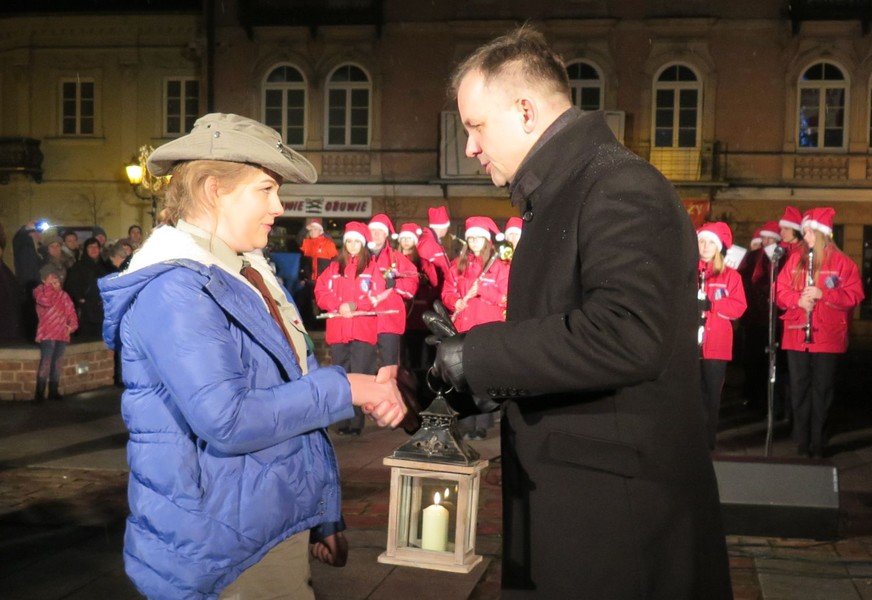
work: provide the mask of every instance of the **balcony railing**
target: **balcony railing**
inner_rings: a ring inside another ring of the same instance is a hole
[[[13,174],[21,174],[29,177],[39,184],[42,180],[42,167],[43,155],[40,149],[40,140],[22,137],[0,137],[0,184],[7,184]]]
[[[703,143],[700,147],[690,148],[662,147],[655,147],[647,149],[632,148],[638,154],[649,161],[669,179],[674,182],[713,182],[722,181],[725,175],[724,162],[724,156],[720,149],[720,142]]]

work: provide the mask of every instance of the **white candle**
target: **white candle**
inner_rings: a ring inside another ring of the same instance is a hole
[[[434,495],[434,504],[428,507],[423,510],[422,545],[422,549],[442,552],[446,551],[447,545],[449,513],[447,509],[440,505],[440,496],[438,492]]]

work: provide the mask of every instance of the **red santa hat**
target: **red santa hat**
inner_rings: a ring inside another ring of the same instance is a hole
[[[520,217],[512,217],[507,220],[505,230],[505,235],[512,233],[520,234],[522,231],[523,221]]]
[[[343,237],[343,243],[350,239],[357,240],[364,244],[370,243],[371,239],[369,228],[366,224],[358,221],[350,221],[345,226]]]
[[[450,219],[447,207],[445,206],[438,206],[436,207],[432,207],[428,209],[428,227],[450,227]]]
[[[402,224],[398,235],[398,239],[407,238],[412,238],[417,245],[419,237],[422,233],[422,229],[415,223],[408,222]]]
[[[835,214],[835,210],[830,207],[808,209],[803,216],[801,223],[802,229],[809,228],[821,232],[828,237],[832,237],[833,232],[832,228]]]
[[[778,223],[779,227],[790,228],[801,232],[802,213],[795,207],[791,206],[787,206],[782,217]]]
[[[767,221],[758,231],[759,237],[767,237],[774,238],[778,241],[781,241],[780,226],[778,222],[772,221]]]
[[[757,228],[754,232],[752,237],[750,243],[752,246],[756,243],[762,243],[761,230],[762,232],[761,228]]]
[[[499,230],[494,221],[490,217],[476,216],[467,218],[466,223],[465,238],[474,237],[484,237],[490,240],[496,239],[498,241],[502,241],[505,237]]]
[[[728,248],[732,245],[732,233],[728,225],[723,222],[706,222],[697,231],[698,239],[708,239],[714,242],[719,251]]]
[[[314,228],[318,228],[323,232],[324,230],[322,222],[322,219],[318,217],[307,219],[307,223],[305,227],[308,230]]]
[[[375,229],[379,229],[390,236],[393,239],[397,239],[397,234],[391,220],[386,214],[381,213],[372,217],[368,225],[369,228]]]

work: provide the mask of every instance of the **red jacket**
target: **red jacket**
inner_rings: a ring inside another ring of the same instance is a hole
[[[430,263],[435,267],[439,277],[437,287],[441,293],[445,286],[445,282],[452,280],[452,274],[451,263],[447,256],[444,248],[431,228],[425,228],[422,232],[417,247],[418,253],[421,259]]]
[[[732,321],[742,316],[746,309],[747,305],[741,278],[736,270],[725,266],[720,274],[712,275],[711,264],[699,261],[699,272],[706,271],[705,288],[706,296],[711,303],[711,309],[705,312],[705,327],[701,355],[702,359],[732,360],[733,328]]]
[[[339,274],[339,261],[333,261],[317,280],[314,292],[317,305],[326,312],[338,312],[340,305],[346,302],[354,302],[357,310],[364,311],[374,310],[373,298],[385,289],[385,283],[373,259],[360,275],[356,277],[357,257],[352,257],[346,265],[344,275]],[[360,341],[372,344],[377,343],[377,316],[357,316],[348,318],[342,317],[335,317],[327,319],[325,340],[329,344],[348,343],[352,341]]]
[[[806,270],[799,265],[803,252],[795,252],[789,256],[777,279],[776,295],[778,306],[786,311],[781,317],[784,322],[782,341],[782,349],[826,353],[845,353],[848,345],[848,328],[852,310],[865,298],[857,265],[844,254],[830,247],[826,252],[822,268],[816,278],[816,287],[820,288],[823,294],[814,307],[812,314],[812,344],[806,344],[804,327],[807,321],[806,311],[797,305],[806,282]]]
[[[78,329],[79,324],[74,305],[69,295],[64,291],[45,284],[40,284],[33,291],[38,319],[38,324],[35,341],[51,340],[65,342],[69,342],[71,333]]]
[[[301,244],[301,250],[304,256],[311,260],[311,277],[314,281],[320,274],[319,261],[330,261],[338,255],[337,249],[335,244],[331,238],[325,235],[315,238],[306,237]]]
[[[454,323],[459,332],[464,332],[480,324],[505,320],[506,299],[508,290],[509,266],[498,257],[479,281],[483,265],[481,259],[469,253],[467,267],[463,273],[459,273],[457,269],[458,258],[452,264],[452,278],[445,283],[442,292],[442,300],[445,305],[454,315]],[[457,301],[465,296],[477,279],[478,281],[478,293],[469,299],[466,308],[459,312],[455,311]]]
[[[376,263],[382,275],[387,279],[389,273],[393,273],[395,284],[391,292],[378,306],[378,311],[397,310],[395,314],[379,315],[378,320],[378,333],[403,334],[406,328],[406,306],[404,301],[412,299],[417,291],[418,287],[418,273],[413,263],[400,252],[392,248],[386,244],[381,251],[376,259]]]
[[[440,298],[439,283],[440,279],[434,264],[419,257],[418,262],[419,280],[418,289],[413,299],[406,301],[407,311],[407,330],[428,330],[421,317],[425,311],[432,310],[434,301]]]

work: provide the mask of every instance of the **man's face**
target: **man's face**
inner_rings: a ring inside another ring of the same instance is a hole
[[[217,232],[220,238],[235,252],[245,252],[265,247],[275,219],[282,214],[284,210],[278,196],[279,182],[270,174],[258,168],[250,167],[248,173],[232,190],[221,190],[218,198],[219,212]]]
[[[75,234],[71,234],[64,237],[64,243],[68,249],[75,251],[79,248],[79,242],[78,238]]]
[[[310,224],[307,229],[309,238],[315,238],[319,237],[323,234],[323,230],[320,226],[315,224]]]
[[[58,243],[51,243],[48,247],[48,252],[51,257],[56,258],[61,258],[61,245]]]
[[[447,233],[448,229],[448,227],[432,227],[433,232],[434,232],[439,240],[442,240]]]
[[[138,227],[133,227],[129,233],[129,237],[132,242],[137,244],[141,242],[142,236],[142,230]]]
[[[478,71],[471,71],[462,80],[458,90],[457,102],[461,119],[468,134],[466,155],[479,161],[496,186],[501,187],[512,181],[521,163],[535,140],[524,128],[524,116],[517,99],[510,95],[510,88],[495,78],[486,86],[484,76]]]
[[[380,228],[376,227],[370,227],[370,233],[374,249],[381,249],[385,244],[387,237],[387,233]]]
[[[794,229],[787,227],[781,227],[780,231],[783,241],[787,243],[792,243],[797,239],[796,232]]]
[[[777,244],[778,242],[777,238],[767,236],[763,236],[762,239],[762,245],[763,247],[767,247],[774,244]]]

